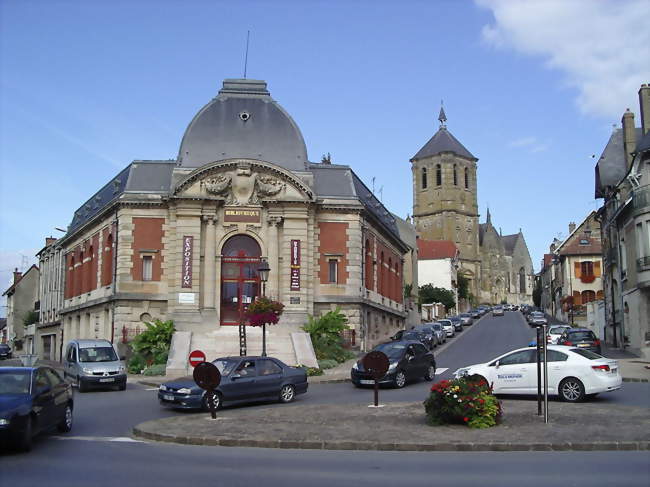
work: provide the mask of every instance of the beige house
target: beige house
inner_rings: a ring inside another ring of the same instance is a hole
[[[16,355],[25,354],[31,354],[35,352],[34,342],[35,330],[35,323],[25,327],[25,321],[31,313],[37,311],[39,295],[39,268],[33,264],[25,273],[14,270],[14,282],[3,294],[7,299],[7,315],[6,319],[7,337],[8,342]]]
[[[201,348],[209,358],[239,354],[243,344],[240,329],[248,305],[263,292],[286,306],[279,324],[267,328],[268,353],[294,365],[315,360],[301,328],[309,315],[318,315],[339,306],[350,321],[354,346],[366,350],[404,327],[406,315],[403,296],[405,259],[411,248],[402,240],[394,217],[374,196],[349,166],[309,162],[301,131],[289,115],[271,96],[262,80],[226,79],[218,95],[199,111],[185,131],[177,159],[165,161],[133,161],[76,211],[67,234],[56,243],[64,248],[66,276],[63,307],[60,312],[65,339],[103,337],[117,343],[129,341],[151,318],[172,319],[176,327],[168,368],[171,374],[186,374],[188,352]],[[261,353],[261,329],[246,326],[247,354]],[[261,283],[258,270],[264,260],[271,267],[267,283]]]

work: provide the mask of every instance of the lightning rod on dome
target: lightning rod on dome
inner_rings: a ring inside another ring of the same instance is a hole
[[[248,30],[247,33],[246,47],[245,54],[244,67],[244,71],[243,78],[246,79],[247,77],[247,61],[249,48],[249,44],[250,30]]]
[[[445,123],[447,120],[443,105],[443,101],[441,98],[441,106],[438,119],[440,122],[440,127],[442,128],[446,127],[446,124]]]

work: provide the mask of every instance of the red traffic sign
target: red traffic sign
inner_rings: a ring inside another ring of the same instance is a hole
[[[196,367],[199,364],[206,361],[206,357],[205,353],[199,350],[195,350],[190,353],[189,358],[189,362],[192,367]]]

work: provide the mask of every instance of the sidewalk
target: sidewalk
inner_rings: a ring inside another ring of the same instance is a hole
[[[293,404],[270,408],[266,407],[228,408],[218,411],[216,420],[212,420],[208,413],[182,415],[146,422],[136,426],[133,431],[135,437],[151,440],[183,444],[302,449],[419,451],[483,451],[650,450],[650,413],[647,407],[618,407],[614,412],[610,406],[592,402],[573,404],[551,401],[549,405],[549,424],[544,424],[543,416],[537,416],[537,403],[531,400],[503,400],[504,415],[502,424],[493,428],[474,430],[462,425],[430,427],[427,423],[422,403],[389,403],[380,408],[370,408],[365,405],[307,405]],[[372,391],[368,390],[368,402],[372,402]]]

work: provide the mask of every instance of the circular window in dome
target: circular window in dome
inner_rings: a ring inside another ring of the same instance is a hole
[[[251,116],[249,112],[245,111],[243,111],[239,113],[239,118],[243,121],[245,122],[250,119]]]

